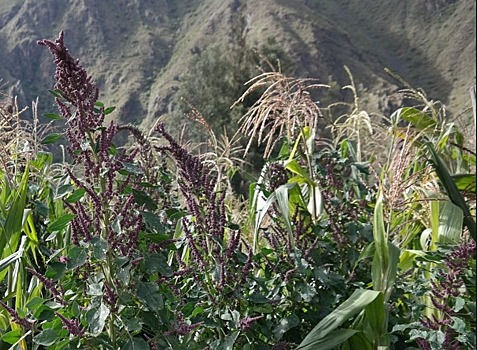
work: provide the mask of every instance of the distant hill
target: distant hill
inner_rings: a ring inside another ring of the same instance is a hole
[[[416,87],[423,87],[430,97],[443,100],[456,115],[470,107],[468,88],[475,83],[475,0],[418,0],[412,1],[384,0],[198,0],[60,0],[2,0],[0,4],[0,77],[7,92],[18,96],[22,104],[28,105],[36,96],[40,96],[42,113],[51,108],[52,100],[44,93],[52,86],[54,66],[47,50],[36,45],[38,39],[55,39],[60,30],[65,30],[65,42],[73,55],[79,58],[101,88],[101,100],[109,105],[117,105],[116,119],[148,127],[158,117],[174,109],[174,98],[185,78],[193,76],[193,61],[213,47],[219,47],[227,53],[240,23],[240,36],[245,46],[258,48],[270,41],[288,57],[294,75],[321,79],[324,84],[333,79],[344,85],[348,83],[343,65],[349,66],[356,80],[369,91],[368,100],[375,110],[386,108],[385,95],[393,91],[395,82],[384,71],[384,67],[390,68]]]

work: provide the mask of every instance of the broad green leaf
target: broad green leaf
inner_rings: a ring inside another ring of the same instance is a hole
[[[279,211],[280,211],[281,217],[285,222],[287,230],[289,241],[290,241],[292,250],[295,250],[295,245],[292,225],[291,222],[291,217],[289,205],[288,191],[296,185],[294,184],[285,184],[280,186],[276,189],[274,193],[275,193]]]
[[[58,341],[60,337],[57,331],[51,328],[47,328],[33,338],[34,343],[39,345],[48,346],[52,345]]]
[[[331,313],[321,320],[305,338],[297,349],[303,350],[320,349],[329,349],[340,344],[357,332],[354,330],[342,330],[337,328],[343,323],[360,312],[368,305],[376,299],[381,293],[377,291],[360,289],[356,289],[348,299],[341,304]],[[341,341],[337,343],[333,343],[332,347],[325,347],[325,344],[329,344],[334,339],[338,339],[339,336]],[[330,340],[329,336],[332,335]]]
[[[157,283],[149,282],[139,282],[137,289],[137,294],[138,298],[144,302],[146,307],[153,311],[157,311],[161,310],[164,306],[163,298],[159,291],[159,287],[158,287]]]
[[[162,275],[166,277],[167,277],[171,276],[173,272],[171,268],[168,264],[165,257],[164,257],[160,254],[155,253],[157,254],[152,254],[145,259],[145,265],[146,273],[151,274],[158,272]]]
[[[50,262],[45,273],[45,277],[58,281],[63,277],[66,269],[66,263],[56,262],[52,261],[54,262]]]
[[[103,330],[107,319],[110,313],[109,308],[102,303],[99,305],[93,306],[85,315],[87,323],[88,323],[89,329],[93,336],[99,335]]]
[[[422,250],[405,250],[401,253],[400,257],[399,266],[400,270],[405,271],[413,267],[413,263],[416,257],[422,257],[426,255],[426,253]]]
[[[388,265],[388,251],[387,246],[388,242],[387,235],[385,228],[384,220],[383,207],[383,196],[381,192],[380,192],[376,201],[373,220],[373,235],[376,251],[383,265]]]
[[[344,345],[343,346],[343,350],[375,350],[372,343],[370,342],[364,333],[360,332],[358,332],[348,339]]]
[[[22,330],[19,328],[12,330],[4,334],[0,337],[0,340],[9,344],[13,344],[17,342],[20,338],[22,335]]]
[[[22,176],[22,179],[18,188],[13,194],[13,202],[7,213],[5,221],[3,224],[3,232],[0,231],[0,257],[4,257],[16,251],[20,233],[24,223],[24,213],[25,209],[29,174],[29,169],[27,165]],[[0,193],[5,191],[3,189]]]
[[[226,336],[222,342],[221,345],[220,349],[223,350],[232,350],[234,349],[234,345],[238,336],[241,333],[238,331],[234,331]]]
[[[67,269],[73,269],[77,267],[81,266],[85,264],[87,259],[87,249],[83,247],[73,247],[68,253],[68,257],[69,259],[66,265]]]
[[[141,211],[140,213],[143,221],[146,226],[150,232],[152,232],[161,233],[165,231],[164,225],[163,225],[159,216],[151,212]]]
[[[306,342],[306,344],[304,340],[295,350],[325,350],[336,349],[336,347],[342,344],[354,335],[361,331],[349,329],[339,329],[321,338],[317,339],[313,338]]]
[[[405,107],[398,110],[398,113],[400,113],[400,118],[401,118],[411,123],[416,129],[421,130],[433,130],[437,125],[437,120],[432,116],[416,108],[412,107]]]
[[[278,324],[273,330],[273,333],[276,340],[279,341],[287,331],[299,325],[300,324],[300,320],[297,315],[294,313],[290,316],[282,319]]]
[[[74,203],[82,199],[84,196],[86,192],[86,190],[82,188],[75,190],[72,194],[68,196],[65,200],[68,203]]]
[[[40,142],[40,143],[45,145],[54,143],[64,136],[60,133],[51,133],[43,138]]]
[[[140,190],[133,189],[132,192],[135,200],[138,205],[141,206],[145,205],[146,209],[153,211],[157,209],[157,205],[155,201],[145,192]]]
[[[441,158],[437,153],[434,147],[431,143],[426,143],[427,147],[431,155],[432,162],[434,169],[446,190],[450,200],[462,210],[464,215],[464,223],[466,227],[467,227],[472,238],[475,240],[477,239],[476,223],[468,207],[465,199],[462,194],[459,190],[447,167]]]
[[[376,341],[376,345],[387,333],[387,313],[385,309],[385,305],[384,294],[380,293],[373,302],[372,302],[365,307],[365,321],[369,326],[369,330],[365,331]]]
[[[142,326],[141,322],[137,319],[133,318],[135,319],[128,319],[124,321],[127,331],[131,333],[133,332],[137,332],[141,331],[142,327]]]
[[[442,200],[439,204],[439,217],[438,238],[438,242],[444,244],[458,244],[460,241],[462,232],[463,216],[463,212],[459,207],[448,201],[442,202]]]
[[[29,310],[33,312],[34,312],[41,306],[46,302],[46,300],[40,297],[35,297],[28,301],[28,302],[25,307]]]
[[[117,107],[111,106],[113,107],[108,107],[104,109],[104,114],[107,115],[113,112],[116,108]]]
[[[389,265],[388,246],[388,241],[384,223],[383,204],[382,205],[383,197],[382,192],[380,192],[376,201],[373,220],[373,235],[375,247],[375,253],[372,264],[372,275],[373,289],[379,291],[384,291],[385,288],[384,281],[386,271]]]
[[[252,249],[255,254],[258,250],[259,236],[259,232],[261,224],[271,204],[276,200],[276,195],[274,191],[267,199],[261,190],[260,186],[256,185],[253,197],[253,204],[251,217],[254,219],[254,225],[253,242]]]
[[[310,185],[315,185],[315,184],[306,171],[301,167],[297,161],[297,160],[294,159],[287,162],[286,161],[285,168],[288,170],[302,177]]]
[[[93,257],[96,259],[101,260],[105,259],[108,251],[109,250],[109,246],[108,242],[104,239],[100,237],[95,237],[91,240]]]
[[[18,254],[18,252],[15,252],[1,260],[0,261],[0,271],[1,271],[7,268],[21,258],[21,255]]]
[[[471,192],[475,194],[476,192],[476,175],[474,174],[457,174],[452,176],[452,178],[454,181],[457,187],[460,191],[467,191]]]
[[[147,342],[143,339],[139,337],[134,337],[129,339],[127,343],[123,345],[120,349],[123,350],[149,350],[150,348]]]
[[[75,216],[74,214],[63,214],[62,216],[57,219],[52,223],[48,225],[48,231],[51,232],[60,231],[64,229],[68,224]]]

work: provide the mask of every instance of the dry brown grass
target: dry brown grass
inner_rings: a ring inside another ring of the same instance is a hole
[[[236,103],[242,102],[246,96],[259,89],[266,89],[260,98],[240,120],[241,124],[239,131],[250,138],[245,150],[246,155],[255,139],[258,145],[265,144],[264,158],[269,158],[278,142],[285,138],[290,141],[294,141],[302,134],[304,129],[316,130],[322,114],[318,105],[311,97],[311,90],[329,87],[323,84],[318,84],[312,79],[301,79],[288,77],[279,72],[274,71],[261,74],[246,83],[251,85]]]

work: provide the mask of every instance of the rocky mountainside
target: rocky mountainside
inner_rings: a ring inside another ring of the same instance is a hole
[[[194,75],[194,59],[215,47],[226,53],[238,36],[247,47],[259,47],[270,42],[288,58],[294,75],[317,78],[327,84],[331,78],[346,86],[348,82],[343,66],[347,64],[357,81],[369,90],[368,100],[377,109],[386,107],[385,95],[393,91],[395,81],[384,72],[384,67],[390,68],[416,87],[423,87],[431,98],[442,99],[456,115],[470,106],[468,90],[475,82],[475,0],[418,0],[410,2],[393,0],[229,0],[50,0],[41,2],[34,0],[2,0],[0,4],[0,77],[3,81],[3,91],[17,96],[24,106],[40,95],[42,113],[51,107],[52,99],[44,94],[52,85],[54,66],[47,51],[35,43],[41,38],[55,39],[60,29],[65,31],[65,41],[73,55],[79,58],[101,88],[101,101],[118,107],[115,118],[147,127],[157,118],[174,110],[174,98],[184,81]]]

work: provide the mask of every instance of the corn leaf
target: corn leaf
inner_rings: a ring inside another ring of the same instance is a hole
[[[381,293],[377,291],[360,289],[356,289],[349,298],[340,305],[331,313],[321,320],[305,338],[296,350],[331,349],[342,343],[359,331],[339,328],[343,323],[363,310],[368,305],[374,301]]]
[[[466,202],[462,194],[457,187],[455,182],[445,164],[434,148],[434,146],[430,143],[426,143],[427,147],[431,155],[431,159],[433,167],[446,190],[449,197],[451,201],[463,211],[464,219],[464,225],[467,227],[472,238],[475,240],[477,239],[476,226],[475,220],[471,214]]]

